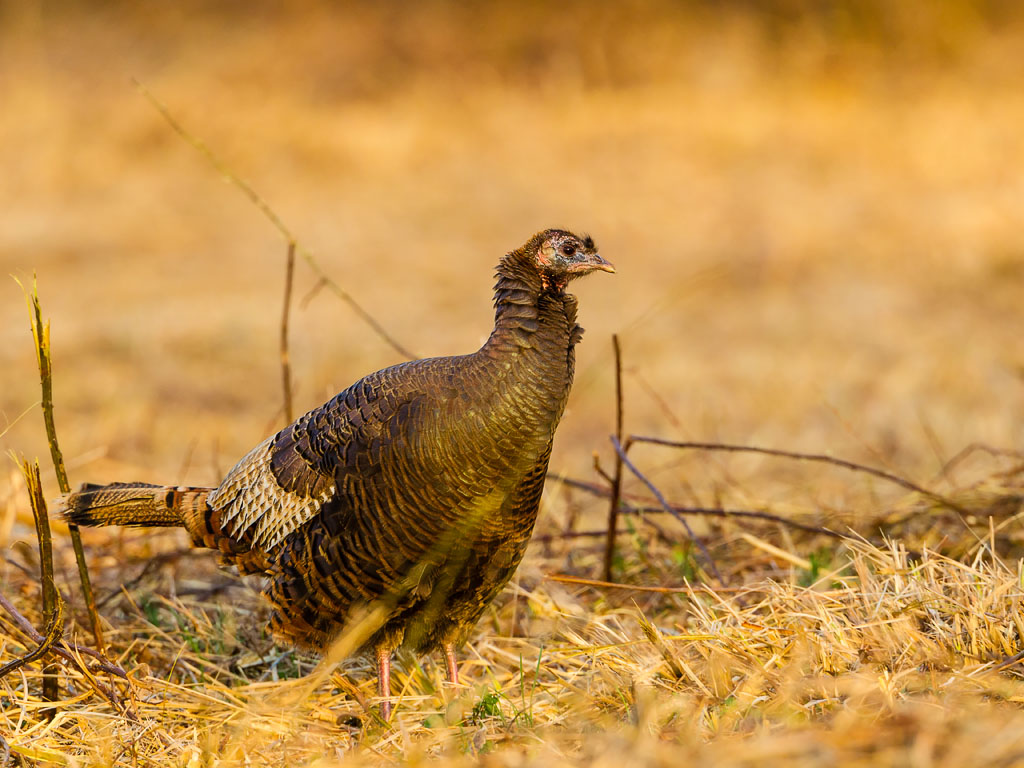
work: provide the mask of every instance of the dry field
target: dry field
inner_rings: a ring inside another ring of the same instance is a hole
[[[348,661],[309,691],[315,661],[276,646],[265,633],[258,583],[238,581],[172,531],[84,531],[109,649],[129,679],[100,675],[111,701],[66,665],[56,718],[44,719],[37,663],[0,679],[0,732],[21,765],[327,766],[341,763],[536,765],[899,766],[1024,765],[1024,667],[1011,658],[1024,648],[1024,173],[1024,17],[1011,2],[797,3],[460,4],[293,3],[101,5],[27,0],[0,5],[0,271],[38,286],[53,334],[57,428],[73,482],[128,480],[213,485],[238,457],[283,423],[277,346],[285,243],[256,207],[171,128],[131,82],[135,77],[271,205],[328,274],[418,356],[470,352],[489,333],[491,270],[500,255],[548,225],[589,231],[619,271],[577,285],[583,326],[576,385],[556,442],[552,472],[604,487],[592,457],[611,469],[615,402],[611,333],[622,338],[626,432],[826,453],[899,475],[934,495],[822,463],[636,445],[629,456],[675,504],[766,512],[846,534],[844,539],[763,520],[690,517],[722,576],[717,581],[679,523],[660,514],[623,517],[613,580],[643,589],[587,585],[550,578],[601,579],[601,549],[600,532],[609,501],[556,481],[549,483],[535,545],[462,654],[465,686],[449,690],[437,659],[407,660],[395,675],[403,697],[390,725],[370,715],[376,681],[364,660]],[[299,261],[290,334],[297,409],[313,407],[363,374],[402,359]],[[27,310],[17,282],[0,280],[0,451],[48,458]],[[24,483],[13,459],[0,466],[0,592],[41,627],[38,557]],[[65,636],[90,642],[68,537],[54,522],[59,587],[71,604]],[[33,643],[0,616],[0,663],[25,653]],[[647,487],[631,476],[624,487],[630,504],[651,505]],[[58,492],[48,460],[43,473],[48,499]]]

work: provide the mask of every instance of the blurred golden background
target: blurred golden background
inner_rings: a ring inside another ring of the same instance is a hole
[[[262,214],[174,132],[131,83],[140,81],[272,206],[331,275],[417,355],[472,351],[490,332],[492,265],[539,228],[562,226],[591,233],[619,272],[577,284],[586,337],[579,351],[577,382],[557,443],[552,469],[586,477],[594,449],[608,457],[614,407],[610,334],[623,338],[628,432],[832,452],[926,480],[967,443],[1024,446],[1024,207],[1024,16],[1013,2],[874,2],[378,3],[84,3],[27,1],[3,4],[0,19],[0,268],[27,284],[35,272],[53,334],[57,426],[74,482],[125,480],[215,484],[236,459],[282,423],[277,343],[286,247]],[[305,299],[317,280],[300,261],[292,322],[292,359],[299,413],[399,357],[328,291]],[[34,356],[21,289],[7,276],[0,286],[0,450],[46,456]],[[673,491],[708,501],[739,490],[675,485],[677,461],[644,453],[645,465]],[[0,483],[9,518],[21,483],[11,462]]]
[[[496,746],[491,765],[678,765],[679,754],[724,766],[1016,764],[1021,753],[1020,610],[1020,452],[1024,445],[1024,6],[1010,0],[765,0],[590,2],[104,2],[17,0],[0,6],[0,452],[42,457],[48,499],[57,495],[40,413],[35,354],[22,290],[35,276],[52,331],[57,429],[73,483],[122,481],[215,485],[237,459],[283,423],[278,343],[286,244],[260,211],[172,128],[132,83],[140,82],[278,213],[327,273],[418,356],[471,352],[491,330],[492,266],[542,227],[589,231],[619,271],[576,283],[586,335],[578,351],[577,381],[556,440],[552,470],[596,483],[592,452],[610,468],[615,395],[611,334],[623,342],[626,432],[832,454],[893,472],[957,500],[945,503],[860,474],[758,456],[681,454],[639,444],[629,455],[676,503],[765,510],[866,538],[838,540],[773,523],[693,518],[725,578],[715,583],[674,520],[623,517],[613,578],[648,591],[563,583],[545,576],[601,577],[600,530],[609,502],[549,482],[534,543],[513,583],[491,608],[462,655],[465,689],[449,691],[435,662],[397,666],[403,697],[395,730],[372,719],[373,671],[355,658],[295,708],[273,703],[314,664],[272,644],[256,585],[220,574],[212,555],[189,552],[183,531],[83,530],[111,657],[121,660],[133,682],[109,682],[141,715],[134,721],[65,667],[57,721],[43,725],[38,664],[0,685],[0,736],[25,760],[107,765],[149,760],[161,765],[327,764],[331,755],[367,763],[440,756],[462,766]],[[402,359],[298,261],[290,331],[296,412],[317,405],[364,374]],[[32,520],[18,467],[8,459],[0,479],[0,591],[43,628]],[[65,637],[89,642],[68,539],[56,522],[57,584],[70,601]],[[5,662],[32,644],[2,622]],[[974,453],[950,470],[946,462],[973,443],[1017,453]],[[648,496],[637,480],[627,480],[628,499]],[[710,591],[680,595],[684,578]]]

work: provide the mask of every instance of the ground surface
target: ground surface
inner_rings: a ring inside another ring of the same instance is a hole
[[[1018,65],[1024,30],[1010,5],[908,3],[803,15],[785,3],[755,15],[743,6],[569,6],[347,5],[307,2],[285,13],[261,6],[223,14],[182,6],[150,16],[43,3],[8,4],[0,13],[0,269],[29,284],[35,273],[53,336],[58,429],[73,482],[127,480],[214,485],[234,461],[283,422],[277,349],[285,244],[260,211],[172,129],[131,83],[136,78],[268,201],[328,274],[419,356],[471,351],[489,332],[491,271],[499,256],[547,225],[589,231],[619,271],[578,284],[583,326],[576,386],[556,443],[553,471],[600,485],[591,453],[610,469],[615,394],[610,334],[622,338],[627,432],[827,453],[884,469],[944,495],[957,509],[866,474],[775,459],[635,447],[630,455],[675,503],[763,511],[865,537],[859,544],[762,522],[692,520],[709,545],[725,586],[714,580],[676,521],[624,522],[614,580],[651,587],[703,584],[714,592],[636,592],[551,581],[550,574],[601,578],[600,540],[563,534],[600,530],[608,501],[550,483],[535,544],[517,578],[464,651],[466,688],[448,691],[435,664],[407,665],[396,680],[406,689],[393,729],[374,722],[362,707],[374,689],[368,667],[353,660],[305,697],[301,675],[313,667],[263,636],[258,585],[238,583],[172,533],[86,531],[111,649],[133,681],[112,683],[120,703],[103,702],[76,676],[54,725],[40,719],[37,666],[0,682],[0,732],[25,760],[219,765],[487,759],[495,764],[677,764],[680,751],[714,765],[1024,763],[1020,667],[994,668],[1021,648],[1020,501],[1024,415],[1024,81]],[[297,411],[314,406],[364,373],[402,359],[299,262],[291,334]],[[12,279],[0,287],[0,450],[46,457],[35,366],[22,291]],[[0,475],[0,585],[27,617],[40,624],[35,545],[23,483],[12,461]],[[85,641],[68,540],[58,529],[59,584],[72,603],[71,633]],[[4,623],[3,661],[24,652],[26,640]],[[970,444],[1012,453],[978,450],[944,470]],[[644,501],[647,489],[631,478],[626,492]],[[47,497],[57,489],[45,464]]]

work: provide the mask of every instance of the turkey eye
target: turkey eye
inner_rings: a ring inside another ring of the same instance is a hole
[[[576,251],[576,246],[569,244],[567,244],[562,247],[562,252],[565,256],[570,257],[574,255]]]

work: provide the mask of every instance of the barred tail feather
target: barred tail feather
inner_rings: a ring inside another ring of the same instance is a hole
[[[58,511],[68,522],[83,526],[104,526],[113,525],[130,526],[181,527],[186,529],[196,546],[218,550],[243,573],[265,572],[270,566],[270,558],[266,553],[228,535],[220,527],[219,513],[209,507],[208,498],[214,489],[208,488],[160,486],[142,483],[116,483],[107,485],[84,484],[77,491],[60,498]]]
[[[62,514],[67,521],[82,526],[157,526],[184,527],[193,533],[205,516],[206,498],[212,489],[204,488],[170,487],[141,483],[116,483],[107,485],[84,484],[76,491],[61,498]]]

